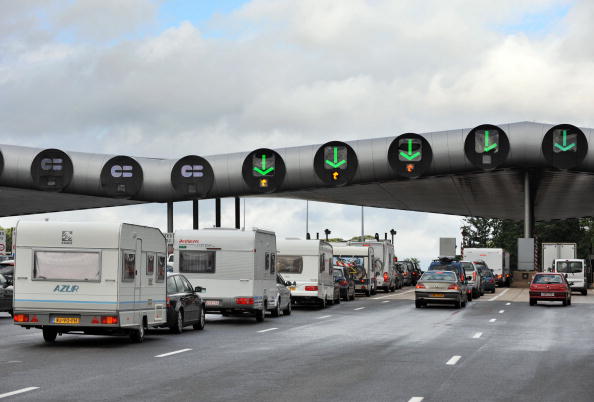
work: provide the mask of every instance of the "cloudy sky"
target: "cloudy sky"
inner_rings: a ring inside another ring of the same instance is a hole
[[[262,146],[277,147],[398,135],[405,132],[419,132],[525,120],[594,126],[594,45],[594,1],[543,0],[422,0],[252,0],[171,1],[141,0],[0,0],[0,143],[155,157],[177,158],[191,153],[202,155],[251,150]],[[438,253],[438,236],[458,236],[461,217],[366,208],[366,233],[398,230],[397,253],[400,257],[417,256],[426,264]],[[305,235],[305,201],[248,199],[245,225],[272,228],[282,237]],[[165,205],[149,205],[31,216],[23,219],[128,221],[166,228]],[[360,207],[310,203],[310,232],[331,228],[335,236],[350,237],[360,233]],[[191,203],[178,203],[175,216],[176,228],[191,228]],[[214,224],[213,201],[200,201],[202,227]],[[232,200],[224,200],[223,225],[233,225]],[[12,226],[18,218],[2,218],[0,226]]]

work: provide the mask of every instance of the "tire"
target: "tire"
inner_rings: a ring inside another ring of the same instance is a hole
[[[567,306],[567,300],[563,300],[562,303],[563,306]]]
[[[366,290],[365,293],[366,297],[370,297],[371,296],[371,292],[368,290]]]
[[[276,303],[276,306],[271,312],[272,317],[276,318],[280,316],[281,315],[280,298],[279,298]]]
[[[460,309],[461,307],[461,301],[459,298],[455,303],[455,305],[454,305],[456,309]]]
[[[350,296],[350,301],[354,301],[355,299],[355,293],[353,290],[353,293],[351,297]]]
[[[529,305],[532,306],[536,305],[537,303],[537,301],[533,299],[530,299],[529,301]]]
[[[469,302],[473,300],[472,293],[473,292],[467,294],[467,301]]]
[[[341,294],[341,297],[344,302],[345,301],[349,301],[348,288],[347,290],[344,294],[344,296],[343,298]]]
[[[395,292],[396,288],[396,285],[394,285],[394,286],[390,288],[390,292]]]
[[[205,310],[203,305],[201,309],[199,321],[193,324],[193,329],[196,330],[203,330],[205,326]]]
[[[422,303],[420,300],[415,300],[415,306],[417,309],[421,308],[423,304]]]
[[[145,334],[145,330],[143,325],[142,325],[136,330],[132,330],[132,332],[130,332],[130,338],[133,343],[142,343],[144,339]]]
[[[321,299],[320,303],[319,301],[319,305],[320,309],[325,309],[327,306],[327,302],[325,298],[323,299]]]
[[[474,298],[478,299],[480,297],[479,292],[479,291],[474,288],[471,293],[472,293],[472,297],[474,300]]]
[[[491,291],[492,294],[495,294],[496,293],[496,289],[494,287]]]
[[[53,328],[44,327],[42,328],[43,338],[46,343],[54,343],[56,339],[57,335],[57,330]]]
[[[180,309],[180,311],[178,311],[175,317],[175,321],[173,323],[170,327],[170,332],[174,334],[181,334],[183,331],[183,326],[184,328],[183,321],[183,313]]]
[[[585,296],[587,295],[587,288],[585,288],[581,290],[581,294]]]
[[[467,303],[466,301],[462,301],[461,303],[461,307],[464,308],[466,307]]]
[[[263,310],[257,310],[255,314],[256,321],[259,322],[264,322],[265,319],[266,309],[261,309]]]
[[[484,296],[485,292],[483,288],[481,288],[479,295],[480,296]]]
[[[292,304],[291,299],[287,305],[287,308],[283,310],[283,314],[287,316],[290,315],[291,315],[292,309]]]
[[[570,306],[571,306],[571,296],[567,301],[567,305]]]
[[[341,303],[341,298],[339,294],[339,296],[335,301],[334,299],[334,304],[337,305]]]

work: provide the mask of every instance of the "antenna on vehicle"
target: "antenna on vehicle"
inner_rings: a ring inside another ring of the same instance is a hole
[[[309,232],[307,233],[306,234],[306,239],[309,240],[311,239],[311,236]]]
[[[316,232],[316,240],[319,240],[319,232]]]

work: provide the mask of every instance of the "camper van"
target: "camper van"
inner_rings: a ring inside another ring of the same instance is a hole
[[[159,326],[166,323],[166,289],[165,285],[166,253],[165,239],[159,229],[128,224],[52,222],[30,222],[22,221],[17,224],[16,256],[14,296],[14,323],[23,327],[42,329],[45,342],[54,342],[58,334],[71,333],[81,333],[95,335],[129,335],[134,342],[142,342],[146,328]]]
[[[276,237],[274,232],[257,229],[248,229],[208,228],[210,229],[176,231],[174,237],[174,272],[182,272],[194,287],[200,286],[207,289],[202,294],[207,313],[219,313],[225,316],[237,313],[246,313],[254,315],[259,323],[264,320],[266,311],[275,309],[278,299],[278,290],[276,286]]]
[[[342,247],[333,247],[333,265],[346,267],[353,276],[355,280],[355,291],[363,293],[367,296],[375,294],[377,289],[377,285],[375,273],[373,269],[374,251],[372,247],[362,246],[344,246]]]
[[[376,239],[371,241],[359,242],[353,241],[349,242],[349,245],[358,246],[367,246],[373,248],[374,252],[374,269],[377,280],[377,287],[385,292],[393,292],[396,290],[398,283],[396,268],[393,263],[394,251],[394,247],[390,240],[377,241]]]
[[[329,243],[319,240],[309,240],[287,239],[277,241],[278,252],[277,263],[278,270],[287,282],[291,282],[290,289],[292,302],[296,304],[317,304],[323,307],[335,301],[333,275],[331,271],[333,252],[332,247]]]
[[[553,272],[565,274],[566,278],[570,285],[572,291],[579,291],[583,295],[587,295],[588,283],[586,277],[586,269],[585,260],[581,259],[556,259],[553,263]]]

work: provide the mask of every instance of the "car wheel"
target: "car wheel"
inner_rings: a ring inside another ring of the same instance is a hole
[[[567,306],[567,300],[566,299],[562,301],[562,305],[565,306]]]
[[[368,290],[366,290],[365,293],[366,297],[370,297],[371,296],[371,292]]]
[[[462,301],[461,303],[461,307],[464,308],[466,307],[467,303],[466,301]]]
[[[55,342],[57,335],[57,330],[52,328],[44,327],[42,329],[43,338],[46,343],[51,343]]]
[[[338,304],[337,305],[341,303],[341,299],[340,294],[339,294],[338,298],[334,300],[334,304]]]
[[[274,309],[271,312],[272,317],[276,317],[275,318],[280,316],[281,312],[280,302],[280,298],[278,299],[277,300],[276,305]]]
[[[133,330],[130,334],[130,338],[132,342],[137,343],[142,343],[144,339],[145,331],[144,327],[142,324],[137,330]]]
[[[587,288],[583,288],[585,289],[582,289],[581,294],[585,296],[587,295]]]
[[[170,327],[170,332],[176,334],[181,334],[183,331],[183,314],[181,310],[176,313],[176,315],[175,320],[171,326]]]
[[[492,294],[495,294],[496,293],[496,289],[494,287],[491,291]]]
[[[350,295],[350,300],[353,301],[355,300],[355,292],[354,289],[351,297]]]
[[[467,296],[467,301],[469,302],[473,300],[472,293],[468,293]]]
[[[419,300],[415,300],[415,306],[417,309],[422,307],[423,305],[423,303]]]
[[[537,304],[536,300],[531,298],[529,301],[529,305],[532,306],[533,306]]]
[[[484,296],[485,292],[484,289],[481,289],[480,292],[480,296]]]
[[[264,309],[256,311],[255,316],[257,322],[263,322],[265,319],[266,310],[264,307]]]
[[[292,309],[292,304],[290,299],[289,302],[287,305],[286,309],[283,310],[283,314],[289,316],[287,315],[291,315]]]
[[[455,304],[455,308],[458,309],[462,308],[461,307],[461,300],[459,299],[457,300],[456,300]]]
[[[193,324],[193,329],[196,330],[203,330],[205,326],[205,311],[203,306],[201,309],[199,321]]]
[[[568,306],[572,305],[571,304],[571,298],[572,297],[568,298],[567,303]]]

